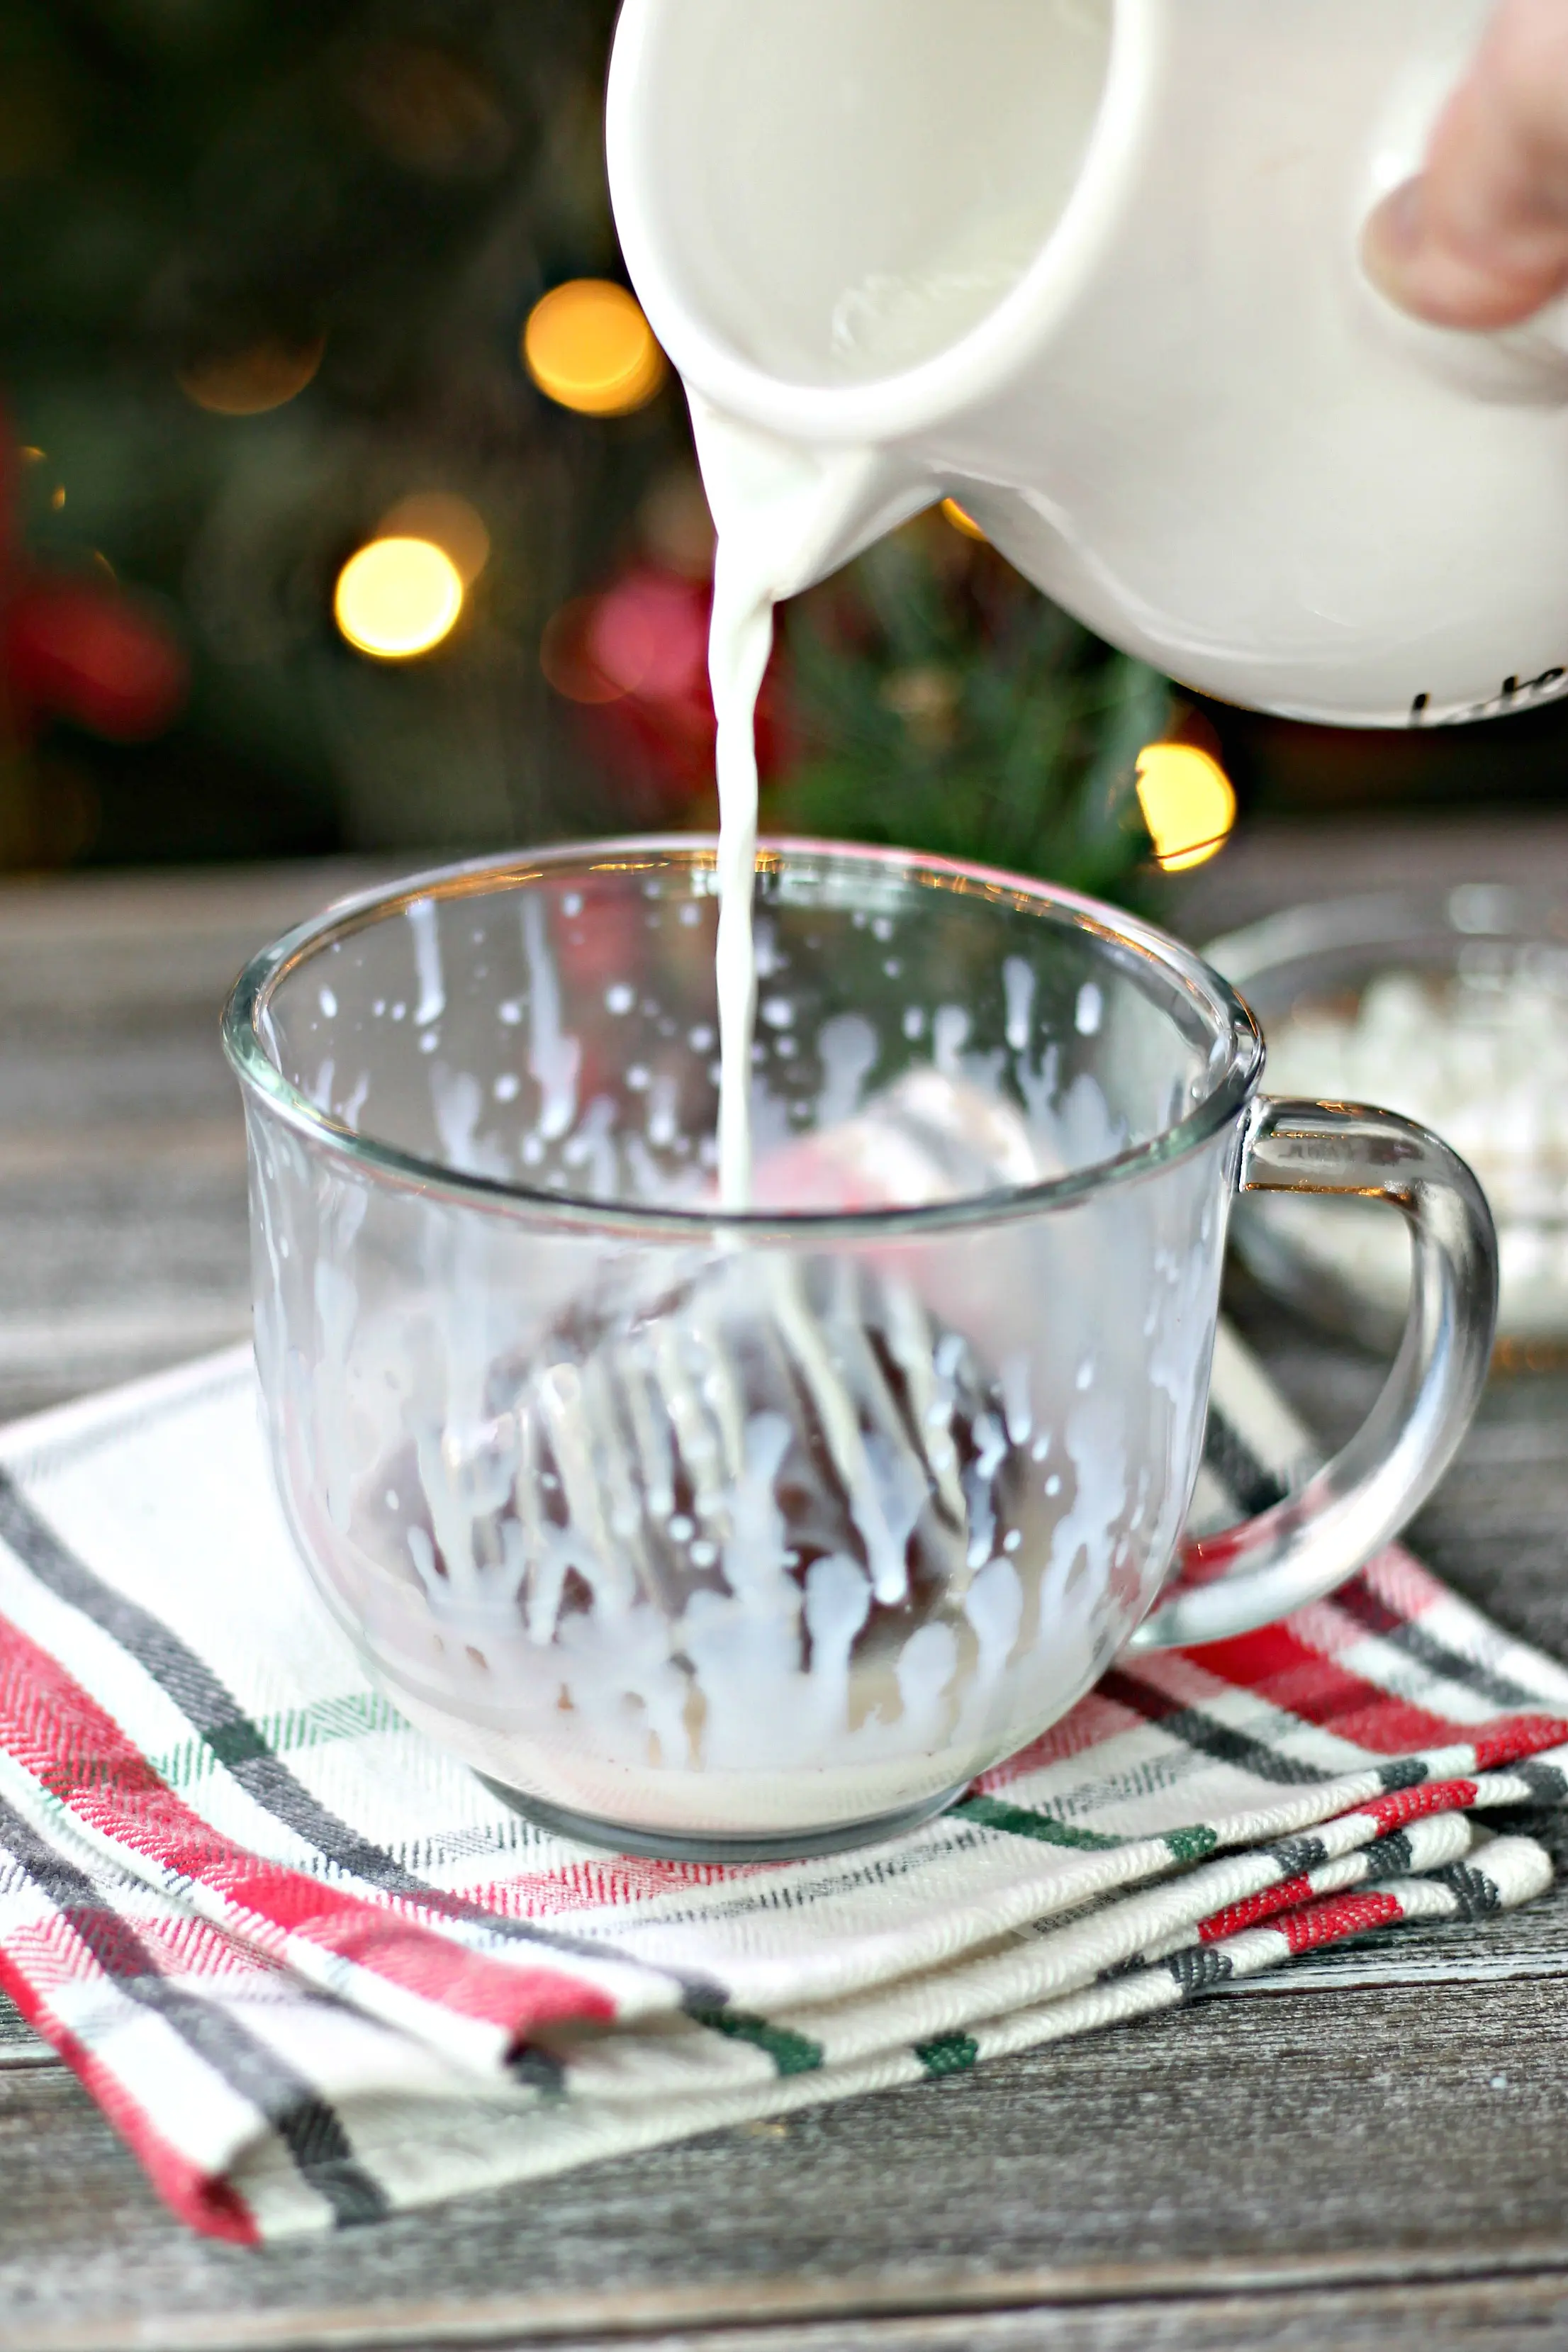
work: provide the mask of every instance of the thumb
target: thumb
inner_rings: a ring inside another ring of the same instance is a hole
[[[1500,328],[1523,320],[1568,287],[1568,0],[1506,0],[1494,16],[1472,71],[1440,118],[1423,174],[1394,191],[1371,216],[1363,236],[1363,258],[1372,281],[1395,303],[1436,324],[1478,330]]]

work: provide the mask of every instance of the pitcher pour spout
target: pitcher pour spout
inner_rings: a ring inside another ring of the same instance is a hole
[[[942,484],[902,452],[875,447],[834,447],[795,442],[722,412],[694,389],[689,394],[697,453],[721,551],[717,594],[723,600],[781,602],[820,582],[900,523],[941,499]]]

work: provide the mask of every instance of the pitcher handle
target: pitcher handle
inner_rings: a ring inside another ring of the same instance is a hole
[[[1467,1429],[1488,1372],[1497,1312],[1497,1243],[1490,1211],[1474,1174],[1454,1151],[1420,1125],[1378,1108],[1263,1098],[1254,1108],[1238,1180],[1241,1191],[1338,1193],[1384,1201],[1405,1213],[1413,1235],[1412,1295],[1400,1349],[1389,1379],[1365,1423],[1298,1495],[1222,1534],[1185,1547],[1176,1585],[1133,1635],[1132,1652],[1200,1644],[1252,1631],[1332,1591],[1394,1536],[1426,1500],[1448,1465]]]

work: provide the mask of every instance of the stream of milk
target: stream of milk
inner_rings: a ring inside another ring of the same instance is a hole
[[[747,1210],[752,1198],[752,1075],[758,986],[752,917],[760,793],[755,736],[756,705],[773,647],[775,607],[891,526],[931,502],[934,487],[894,478],[875,450],[800,451],[721,419],[694,396],[692,406],[702,470],[719,532],[710,646],[710,676],[718,724],[716,763],[721,829],[717,877],[719,902],[716,982],[721,1046],[719,1148],[721,1207],[730,1213]]]
[[[755,732],[756,704],[773,642],[774,609],[772,594],[747,576],[751,567],[728,563],[721,554],[710,642],[710,680],[718,721],[717,773],[721,824],[718,865],[719,914],[715,967],[721,1048],[719,1171],[721,1205],[728,1213],[750,1207],[752,1192],[752,1144],[750,1098],[757,994],[753,908],[759,791]]]

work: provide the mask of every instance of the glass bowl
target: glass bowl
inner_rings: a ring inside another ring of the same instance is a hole
[[[1498,1228],[1500,1257],[1500,1360],[1521,1366],[1558,1360],[1568,1340],[1568,897],[1555,891],[1474,882],[1446,891],[1386,892],[1300,907],[1212,942],[1207,956],[1247,999],[1266,1034],[1270,1094],[1382,1103],[1432,1128],[1470,1163],[1486,1191]],[[1239,1256],[1265,1286],[1322,1325],[1383,1348],[1398,1337],[1409,1290],[1409,1243],[1399,1223],[1373,1207],[1272,1195],[1240,1202],[1232,1231]]]

